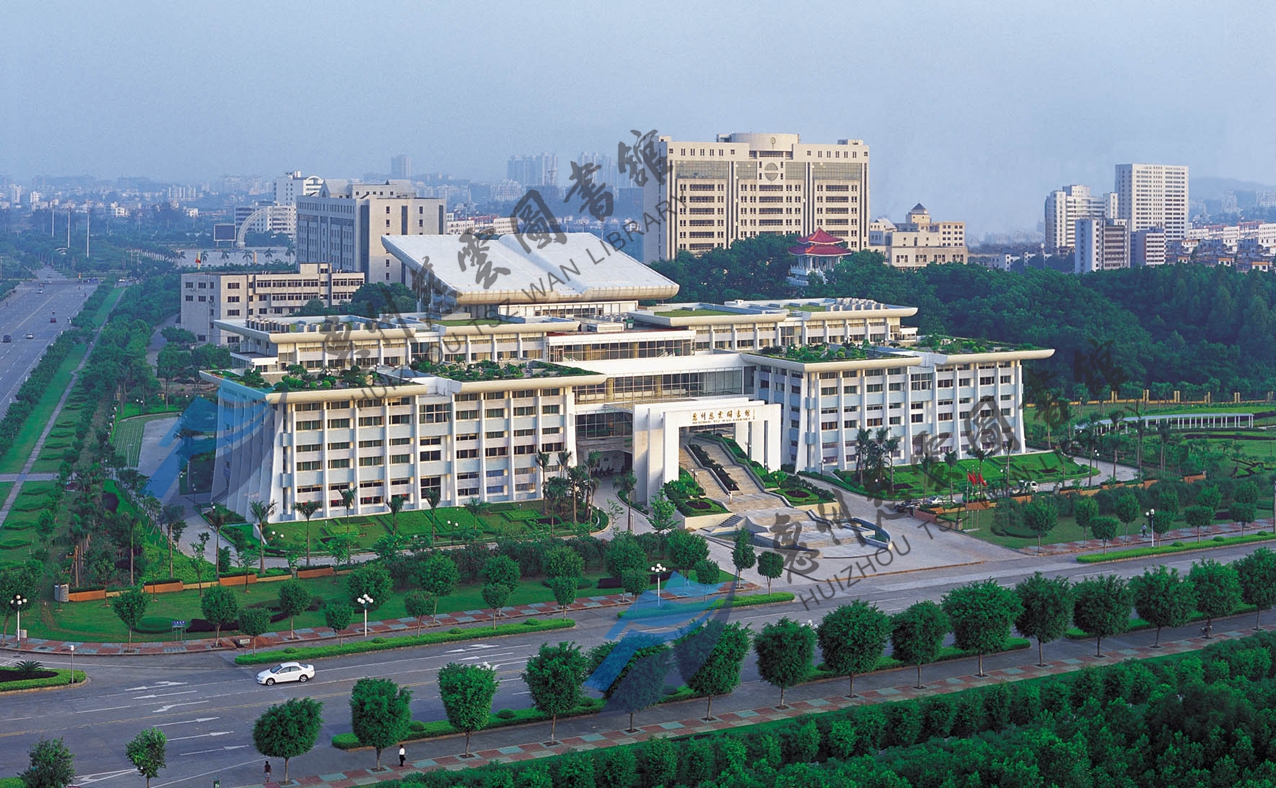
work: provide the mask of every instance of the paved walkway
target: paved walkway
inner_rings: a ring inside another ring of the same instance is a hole
[[[1043,545],[1040,555],[1050,556],[1100,550],[1104,548],[1103,541],[1091,539]],[[1241,535],[1242,527],[1236,523],[1222,523],[1203,527],[1200,532],[1202,547],[1211,546],[1205,541],[1219,535]],[[1136,547],[1154,547],[1151,532],[1146,536],[1135,535],[1119,536],[1108,543],[1108,549],[1120,549]],[[1183,528],[1170,531],[1156,540],[1156,545],[1169,545],[1176,541],[1188,544],[1198,542],[1195,528]],[[1272,530],[1271,518],[1247,526],[1243,531],[1247,534],[1255,534],[1260,530]],[[1020,552],[1029,555],[1038,555],[1036,545],[1031,545],[1016,549]]]
[[[573,751],[577,752],[636,743],[658,736],[671,735],[680,736],[714,732],[873,703],[911,699],[955,692],[969,688],[1072,672],[1087,664],[1106,665],[1126,659],[1143,659],[1198,650],[1210,643],[1201,637],[1162,643],[1162,648],[1138,647],[1106,651],[1104,657],[1070,658],[1050,662],[1041,667],[1035,664],[1036,648],[1023,651],[1029,655],[1022,666],[988,670],[985,677],[968,675],[925,684],[922,689],[915,689],[912,681],[895,687],[861,690],[855,700],[840,694],[793,703],[784,709],[774,706],[724,713],[709,721],[697,716],[681,720],[641,726],[634,732],[619,729],[563,738],[560,745],[551,747],[541,742],[474,751],[469,759],[454,755],[414,761],[404,768],[391,767],[379,772],[365,769],[296,778],[294,782],[309,788],[352,788],[420,772],[467,769],[494,763],[525,762]],[[1217,634],[1212,641],[1240,638],[1252,634],[1252,630],[1244,629]],[[845,678],[829,679],[830,686],[845,688]],[[912,668],[898,669],[901,677],[916,676]],[[628,715],[615,714],[611,717],[616,723],[624,724]],[[386,751],[385,763],[394,761],[395,750]],[[698,703],[687,708],[702,712],[705,707]],[[457,736],[457,749],[463,751],[463,739]],[[268,788],[277,788],[278,783],[271,783]],[[405,745],[411,753],[412,742]]]
[[[184,640],[144,641],[135,640],[131,648],[125,643],[112,643],[26,638],[15,649],[15,637],[6,638],[0,646],[0,650],[40,653],[68,654],[73,644],[77,655],[101,656],[179,654],[199,653],[233,648],[235,643],[249,638],[236,632],[222,635],[220,646],[214,638],[188,638]],[[267,649],[295,645],[317,645],[317,641],[363,636],[362,620],[357,616],[351,626],[339,634],[328,627],[296,629],[292,640],[287,631],[267,633],[257,637],[257,649]],[[436,625],[427,618],[423,620],[422,632],[436,632],[459,626],[480,623],[490,628],[492,619],[492,608],[438,614]],[[401,636],[418,634],[417,619],[408,618],[368,621],[368,636]],[[556,603],[545,602],[502,608],[498,624],[515,619],[536,616],[556,617],[563,614]],[[580,597],[566,609],[568,613],[602,608],[628,606],[633,601],[619,594]],[[684,597],[662,590],[661,598],[674,601],[685,601]],[[740,591],[758,590],[755,584],[743,582]],[[471,627],[480,632],[482,627]]]

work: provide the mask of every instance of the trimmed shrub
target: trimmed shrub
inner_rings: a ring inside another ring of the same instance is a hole
[[[653,788],[659,785],[671,785],[676,777],[678,766],[678,749],[672,741],[667,738],[651,738],[642,745],[639,751],[641,766],[643,788]]]
[[[950,697],[943,695],[926,698],[921,704],[922,726],[922,735],[926,738],[945,737],[949,735],[953,723],[954,707]]]
[[[817,725],[813,720],[808,720],[794,729],[790,729],[784,741],[784,754],[786,763],[809,763],[815,761],[819,754],[821,738]]]
[[[717,774],[715,752],[710,740],[703,738],[696,738],[686,743],[683,749],[684,757],[681,782],[690,785],[699,785],[703,782],[713,779]]]
[[[827,739],[827,749],[830,757],[842,760],[850,759],[856,755],[857,736],[855,728],[848,720],[836,720],[831,724]]]
[[[630,788],[637,774],[637,768],[636,759],[632,749],[628,747],[614,747],[598,752],[595,765],[596,779],[595,784],[600,788]]]

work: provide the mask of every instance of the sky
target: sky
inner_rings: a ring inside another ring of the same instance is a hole
[[[563,172],[580,150],[614,154],[631,129],[655,130],[682,140],[707,140],[728,132],[794,132],[810,143],[862,138],[872,149],[871,214],[896,218],[919,201],[938,219],[967,221],[970,234],[1036,227],[1047,191],[1075,182],[1110,191],[1115,163],[1126,162],[1188,164],[1193,174],[1276,184],[1276,103],[1269,100],[1276,67],[1276,5],[1267,0],[1071,2],[697,2],[539,2],[433,3],[399,0],[179,3],[136,0],[0,2],[0,173],[21,182],[37,175],[148,176],[160,181],[206,182],[225,174],[273,175],[291,169],[333,178],[388,171],[392,154],[408,153],[414,173],[441,172],[478,180],[502,179],[509,155],[553,151]]]

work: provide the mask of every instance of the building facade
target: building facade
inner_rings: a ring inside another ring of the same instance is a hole
[[[537,499],[562,450],[581,458],[598,451],[603,471],[633,469],[638,481],[635,497],[642,502],[678,475],[679,454],[688,436],[707,429],[732,435],[752,458],[770,469],[854,468],[859,430],[882,430],[900,440],[894,461],[905,464],[977,443],[998,453],[1023,451],[1022,364],[1054,351],[940,337],[921,338],[902,322],[918,310],[858,298],[678,303],[639,308],[639,300],[668,301],[678,286],[590,234],[568,234],[564,242],[529,254],[510,236],[492,241],[486,250],[512,281],[486,290],[454,266],[421,265],[459,254],[463,241],[455,236],[387,237],[386,244],[416,274],[427,311],[385,319],[258,316],[218,321],[220,329],[240,335],[234,370],[202,373],[220,386],[214,499],[241,513],[255,500],[275,500],[284,519],[295,519],[298,501],[318,501],[323,517],[347,514],[340,491],[357,490],[353,514],[383,513],[391,496],[404,496],[406,509],[422,508],[426,492],[438,491],[441,505]],[[368,379],[303,380],[286,374],[298,365],[314,373],[356,365],[372,374]],[[267,383],[251,386],[241,374],[251,365]],[[537,465],[540,452],[552,457],[548,470]]]
[[[291,315],[310,300],[317,299],[330,306],[348,302],[364,281],[362,273],[333,271],[329,265],[301,263],[297,272],[220,273],[216,272],[184,273],[181,277],[181,298],[180,325],[195,334],[197,341],[230,346],[237,346],[241,335],[220,330],[217,321],[244,319],[255,317]]]
[[[1071,254],[1075,247],[1075,225],[1079,219],[1105,219],[1106,200],[1092,195],[1089,187],[1073,184],[1053,192],[1046,197],[1044,221],[1046,255],[1062,255]]]
[[[1116,164],[1115,180],[1118,205],[1118,218],[1124,220],[1131,233],[1155,227],[1164,230],[1168,242],[1185,239],[1189,226],[1189,170],[1188,166],[1144,164]]]
[[[1118,269],[1129,268],[1131,263],[1130,242],[1130,234],[1128,228],[1122,220],[1092,219],[1078,220],[1075,225],[1074,273],[1079,274]]]
[[[932,264],[967,263],[968,251],[965,241],[964,222],[934,222],[924,206],[919,203],[908,213],[904,222],[896,224],[883,217],[870,224],[869,248],[881,252],[887,264],[902,268],[917,268]]]
[[[715,142],[674,141],[669,137],[659,137],[656,150],[664,168],[663,177],[649,176],[643,188],[644,231],[643,258],[646,263],[671,258],[682,250],[697,254],[728,247],[737,240],[762,235],[811,234],[820,228],[843,241],[852,252],[868,247],[869,188],[869,147],[860,140],[844,140],[828,145],[802,143],[798,134],[732,134],[719,135]]]
[[[1166,261],[1167,243],[1164,231],[1159,228],[1150,228],[1137,231],[1130,234],[1131,265],[1137,267],[1164,265]]]
[[[388,235],[442,235],[446,227],[446,208],[444,199],[418,198],[414,187],[409,181],[392,181],[376,184],[328,180],[317,195],[299,198],[297,202],[297,230],[296,253],[298,262],[326,264],[339,271],[361,272],[369,282],[406,283],[401,263],[382,244],[382,237]]]

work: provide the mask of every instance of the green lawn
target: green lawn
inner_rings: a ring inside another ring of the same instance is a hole
[[[165,412],[133,417],[118,421],[113,431],[111,442],[125,457],[126,462],[129,467],[136,468],[138,464],[145,426],[149,422],[160,419],[173,418],[173,414]]]
[[[34,482],[28,481],[23,484],[11,511],[0,529],[0,567],[21,564],[30,557],[29,553],[37,540],[35,526],[41,514],[46,496],[55,483],[51,482]],[[6,483],[5,495],[13,483]]]
[[[894,470],[894,493],[886,497],[896,499],[948,493],[950,481],[955,492],[960,492],[967,483],[967,474],[980,472],[980,463],[973,459],[962,459],[954,469],[941,462],[937,463],[929,477],[922,472],[919,465],[897,466]],[[1045,482],[1088,477],[1090,467],[1078,463],[1069,457],[1061,457],[1053,451],[1022,455],[1011,455],[1010,474],[1012,481],[1031,480]],[[1000,486],[1005,476],[1006,462],[1004,457],[984,460],[982,467],[983,478],[990,487]],[[854,488],[858,488],[856,470],[838,471],[839,476]]]
[[[99,601],[61,604],[41,602],[41,615],[28,625],[32,637],[107,642],[125,641],[129,633],[106,603]],[[146,611],[146,618],[190,620],[202,617],[198,590],[154,595]],[[455,593],[439,601],[439,613],[484,609],[480,583],[459,586]],[[509,599],[508,606],[554,601],[552,591],[537,578],[521,582]],[[300,580],[316,598],[323,600],[345,600],[344,576]],[[277,600],[280,583],[257,583],[242,587],[232,587],[241,606]],[[395,593],[384,605],[369,613],[370,620],[407,617],[402,593]],[[315,610],[296,617],[296,627],[324,627],[322,610]],[[594,572],[585,575],[592,587],[580,590],[579,597],[618,592],[614,590],[598,591],[594,586],[606,573]],[[287,631],[288,620],[271,625],[270,631]],[[142,640],[164,639],[171,635],[141,635]],[[731,578],[723,572],[723,581]]]
[[[101,327],[109,316],[110,312],[114,307],[124,292],[124,288],[114,288],[108,293],[102,304],[92,316],[94,329]]]
[[[170,415],[180,414],[186,406],[175,404],[164,404],[162,397],[142,403],[132,401],[126,402],[117,415],[117,429],[123,421],[145,415],[149,416]]]
[[[0,504],[2,504],[7,498],[13,486],[14,482],[0,482]]]
[[[54,374],[51,382],[8,450],[0,459],[0,473],[13,473],[20,472],[31,454],[59,399],[69,386],[72,372],[82,362],[88,345],[75,345]]]

